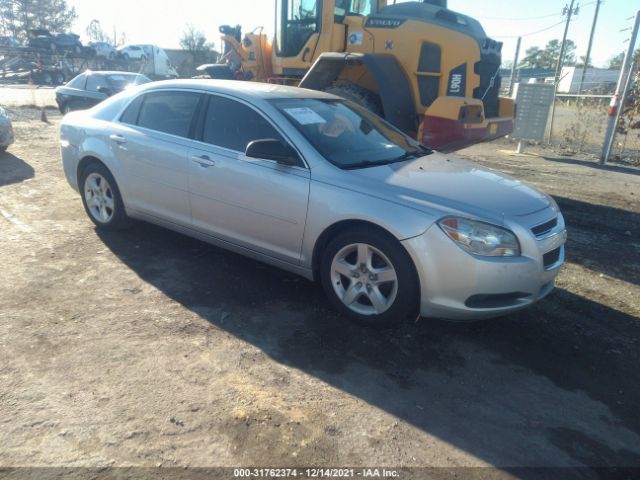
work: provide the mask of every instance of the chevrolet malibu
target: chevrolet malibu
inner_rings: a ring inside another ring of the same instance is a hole
[[[548,294],[564,261],[565,223],[556,203],[547,195],[519,181],[471,163],[432,151],[356,104],[325,93],[275,85],[219,80],[193,80],[150,83],[118,94],[90,110],[68,114],[61,123],[60,142],[66,180],[80,195],[87,215],[99,229],[121,229],[133,218],[152,222],[320,282],[334,308],[360,323],[371,325],[393,324],[417,315],[463,320],[503,315],[531,305]]]

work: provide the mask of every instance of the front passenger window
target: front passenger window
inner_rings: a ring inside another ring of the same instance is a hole
[[[262,139],[275,139],[286,143],[282,137],[269,122],[251,108],[239,102],[222,97],[211,96],[205,120],[203,135],[203,142],[241,152],[245,151],[248,144],[252,141]]]

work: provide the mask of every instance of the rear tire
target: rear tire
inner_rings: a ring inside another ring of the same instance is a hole
[[[332,239],[324,250],[320,263],[320,279],[326,294],[334,307],[347,317],[360,324],[372,327],[385,327],[398,325],[411,316],[417,316],[419,309],[419,283],[413,262],[400,243],[389,234],[378,230],[361,228],[342,232]]]
[[[102,163],[94,162],[86,166],[81,176],[79,184],[83,204],[85,211],[94,224],[99,228],[107,230],[120,230],[129,226],[130,222],[127,216],[120,192],[116,182],[109,170]]]
[[[327,87],[324,91],[341,97],[350,100],[377,115],[383,116],[383,111],[380,99],[376,94],[364,88],[354,84],[348,83],[338,85],[334,85]]]

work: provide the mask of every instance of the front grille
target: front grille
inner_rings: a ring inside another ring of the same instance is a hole
[[[551,220],[544,223],[536,226],[531,229],[535,236],[538,237],[542,236],[549,232],[557,226],[558,222],[557,216]]]
[[[474,72],[480,76],[480,86],[474,89],[473,94],[474,98],[483,100],[486,118],[490,118],[499,116],[499,92],[501,85],[501,78],[499,74],[499,70],[501,63],[501,55],[497,52],[493,51],[488,53],[482,53],[480,61],[475,63],[474,68]]]
[[[553,265],[559,261],[562,247],[558,247],[558,248],[544,254],[543,257],[543,263],[545,268],[549,268],[548,267]]]

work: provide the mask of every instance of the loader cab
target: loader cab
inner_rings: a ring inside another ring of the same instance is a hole
[[[304,48],[309,48],[308,44],[314,34],[321,31],[321,25],[322,3],[317,0],[277,0],[276,5],[276,41],[277,45],[276,52],[277,56],[282,57],[297,57]]]
[[[332,51],[340,52],[345,50],[345,18],[351,16],[365,17],[378,12],[380,4],[386,4],[385,0],[276,0],[276,21],[273,65],[275,74],[289,76],[302,76],[321,52]]]

